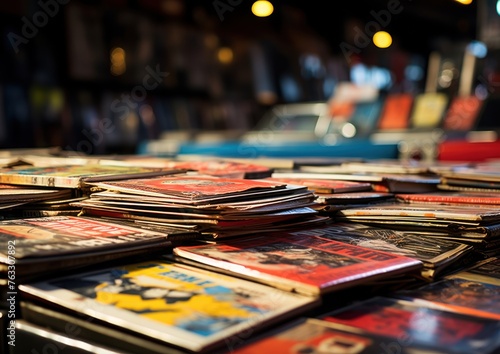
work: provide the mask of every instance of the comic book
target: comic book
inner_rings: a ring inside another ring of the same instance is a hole
[[[389,200],[394,199],[394,193],[383,192],[367,191],[365,192],[356,192],[334,193],[318,193],[315,201],[321,204],[332,205],[330,204],[339,205],[366,204],[371,203],[386,202]]]
[[[373,188],[369,182],[341,181],[339,180],[325,179],[304,179],[289,177],[291,178],[281,178],[271,177],[267,179],[269,180],[291,184],[297,184],[307,186],[311,190],[316,193],[337,193],[356,192],[369,191]]]
[[[458,272],[455,274],[447,276],[440,280],[420,287],[415,289],[410,289],[400,290],[394,294],[395,297],[402,298],[412,302],[419,306],[431,307],[446,311],[450,311],[499,320],[500,320],[500,279],[480,277],[472,273],[462,272]]]
[[[470,181],[485,182],[492,183],[493,186],[497,186],[498,183],[500,183],[500,172],[497,167],[493,166],[488,168],[486,167],[479,168],[471,167],[461,167],[453,169],[448,171],[444,171],[440,174],[443,179],[449,180],[465,182]]]
[[[0,170],[0,183],[20,185],[38,186],[64,188],[83,188],[86,183],[106,180],[129,179],[142,177],[166,175],[184,172],[179,170],[171,170],[156,168],[150,168],[126,166],[116,166],[96,164],[88,164],[84,165],[70,165],[47,167],[38,167],[3,169]]]
[[[492,207],[490,208],[483,208],[479,209],[474,206],[455,206],[420,204],[416,203],[411,205],[404,203],[387,203],[385,204],[378,204],[374,206],[369,206],[362,208],[353,208],[340,211],[339,214],[345,217],[351,217],[362,216],[367,218],[372,217],[397,217],[410,219],[414,217],[417,218],[425,218],[429,220],[442,220],[448,222],[475,222],[484,224],[500,222],[500,209]]]
[[[109,191],[92,193],[89,198],[77,204],[81,207],[89,208],[102,206],[103,207],[116,207],[116,210],[139,209],[143,210],[145,213],[149,211],[178,212],[195,214],[216,215],[259,214],[270,213],[299,207],[314,206],[316,197],[313,192],[303,189],[294,190],[288,185],[284,191],[290,192],[286,194],[279,193],[277,196],[273,194],[259,198],[244,199],[233,201],[214,203],[192,204],[165,197],[150,197],[146,196],[139,198],[135,195]]]
[[[461,274],[472,274],[478,277],[485,277],[489,280],[490,278],[494,278],[500,280],[500,259],[498,256],[494,256],[478,262],[467,269],[463,270]]]
[[[416,95],[414,101],[410,118],[410,127],[418,129],[431,129],[439,127],[446,112],[447,107],[449,103],[449,99],[448,95],[442,92],[424,92]]]
[[[408,128],[411,111],[414,99],[414,96],[410,93],[392,93],[387,96],[378,122],[378,129],[383,131],[388,130],[405,130]]]
[[[51,308],[121,331],[125,334],[145,338],[152,342],[194,352],[211,352],[216,348],[254,331],[259,331],[275,323],[301,315],[320,304],[320,298],[295,294],[241,279],[213,273],[178,263],[152,258],[147,261],[108,268],[97,271],[78,274],[45,281],[20,285],[19,290],[22,297]]]
[[[255,339],[244,342],[237,348],[229,348],[228,353],[239,354],[272,353],[294,354],[303,353],[323,353],[346,354],[352,353],[361,354],[375,354],[390,353],[394,346],[394,339],[376,335],[352,328],[335,326],[330,322],[313,318],[300,318],[293,322],[266,333]],[[400,354],[423,353],[429,353],[411,344],[391,352]],[[432,354],[443,354],[447,351],[432,351]]]
[[[213,158],[206,158],[186,161],[184,160],[163,160],[162,167],[172,169],[179,169],[195,171],[201,174],[227,178],[259,179],[268,177],[272,175],[274,169],[248,161],[247,162],[239,161],[232,161]],[[134,165],[139,164],[143,166],[148,166],[148,163],[140,160],[125,160],[128,162],[134,162]]]
[[[211,176],[193,175],[180,175],[176,176],[167,176],[129,180],[94,183],[92,184],[102,189],[143,196],[162,197],[168,197],[171,201],[175,201],[179,203],[192,204],[207,202],[221,202],[228,199],[232,200],[239,199],[249,198],[253,196],[258,196],[267,195],[273,191],[283,192],[288,193],[285,183],[275,182],[263,180],[255,180],[235,178],[224,178]]]
[[[317,317],[330,322],[336,326],[356,328],[373,334],[392,338],[396,347],[404,347],[410,344],[431,351],[435,350],[459,354],[490,354],[497,353],[500,348],[500,321],[493,319],[447,311],[429,307],[418,306],[410,301],[377,296],[330,312]]]
[[[50,216],[52,217],[16,219],[0,221],[0,277],[8,277],[15,268],[15,279],[32,278],[38,275],[44,275],[56,270],[62,269],[66,270],[131,256],[139,256],[154,253],[164,253],[170,251],[175,241],[175,235],[180,234],[185,235],[194,231],[173,229],[157,232],[87,217],[63,216]]]
[[[242,342],[240,346],[230,351],[235,354],[276,353],[296,354],[301,353],[366,354],[381,354],[388,353],[411,354],[444,354],[448,351],[428,350],[410,342],[403,346],[399,345],[391,338],[377,335],[354,328],[343,327],[315,318],[308,318],[302,317],[288,324],[263,334],[257,338]]]
[[[439,192],[412,194],[396,194],[395,196],[398,201],[409,203],[427,203],[435,205],[437,204],[452,205],[471,205],[475,204],[480,205],[500,205],[500,193],[496,195],[490,193],[478,192],[467,192],[437,191]]]
[[[473,246],[463,243],[441,239],[430,239],[422,236],[422,232],[416,232],[397,230],[386,228],[365,225],[360,223],[346,223],[337,222],[305,230],[293,231],[289,232],[294,235],[310,236],[312,235],[327,238],[341,242],[405,256],[418,259],[424,263],[421,272],[422,277],[428,280],[433,280],[447,270],[454,267],[456,264],[473,250]]]
[[[37,188],[24,186],[4,184],[0,184],[0,204],[11,202],[33,202],[47,200],[51,200],[65,198],[70,197],[72,193],[71,190],[64,189],[50,188]]]
[[[78,341],[75,348],[71,347],[71,353],[80,353],[77,348],[90,347],[89,353],[112,354],[130,354],[134,353],[149,354],[185,354],[189,352],[153,342],[153,341],[128,334],[124,335],[123,331],[111,327],[87,318],[81,318],[59,311],[51,309],[46,306],[41,306],[23,299],[20,303],[23,318],[16,320],[16,338],[19,334],[20,341],[16,339],[16,348],[32,345],[26,352],[33,349],[34,343],[40,343],[40,349],[49,341],[47,337],[54,338],[56,347],[66,348],[67,344],[71,345],[72,341]],[[44,329],[40,335],[32,336],[31,342],[21,344],[25,329],[28,325],[35,329]],[[91,351],[97,348],[101,351]]]
[[[15,353],[21,353],[38,352],[38,349],[52,348],[48,350],[59,350],[58,348],[68,353],[81,354],[120,354],[120,352],[114,350],[108,346],[104,345],[96,344],[91,341],[80,339],[78,335],[81,331],[77,328],[67,327],[71,329],[61,332],[55,332],[41,326],[37,326],[29,322],[22,319],[17,319],[13,331],[15,331],[15,339],[10,347],[15,347]]]
[[[442,126],[444,130],[457,131],[471,131],[475,126],[483,105],[484,100],[474,95],[463,96],[455,97],[451,100],[450,105],[445,114]]]
[[[433,191],[437,190],[437,186],[441,181],[439,177],[431,175],[413,174],[400,172],[396,173],[365,172],[361,169],[346,171],[344,167],[338,172],[329,171],[333,168],[329,166],[313,166],[308,168],[308,171],[291,171],[287,172],[281,171],[273,173],[272,178],[280,179],[287,178],[293,178],[306,180],[309,179],[321,179],[338,181],[362,182],[371,184],[373,190],[380,192],[403,193],[417,193]],[[324,172],[318,171],[317,172],[309,171],[309,169],[319,169],[323,168]],[[334,165],[334,169],[339,167]],[[400,166],[399,171],[403,170]]]
[[[393,277],[397,275],[418,273],[424,264],[416,259],[367,248],[316,236],[295,235],[290,233],[277,233],[270,236],[248,236],[211,244],[174,247],[173,252],[179,261],[186,259],[197,262],[201,266],[206,265],[235,276],[249,279],[289,291],[303,294],[314,295],[322,294],[354,286],[367,281]]]

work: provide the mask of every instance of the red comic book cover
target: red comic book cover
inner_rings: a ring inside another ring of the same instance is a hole
[[[468,131],[473,129],[476,123],[481,108],[483,104],[483,100],[476,96],[464,96],[462,97],[456,97],[452,100],[443,120],[443,129],[448,130]]]
[[[476,354],[495,353],[500,347],[500,321],[492,319],[468,315],[426,307],[418,306],[407,301],[382,297],[374,297],[367,300],[330,312],[319,317],[320,319],[332,322],[340,326],[347,326],[360,329],[378,335],[391,337],[403,345],[407,343],[422,346],[426,346],[430,349],[440,349],[450,353]]]
[[[421,261],[408,257],[362,247],[315,236],[307,236],[284,233],[275,234],[271,237],[256,237],[252,236],[224,242],[211,244],[190,246],[181,246],[174,248],[174,253],[180,260],[184,258],[228,273],[232,275],[250,279],[280,288],[310,295],[314,295],[352,286],[371,280],[383,279],[406,273],[419,272],[423,266]]]
[[[409,203],[419,202],[436,204],[457,205],[486,204],[487,205],[500,205],[500,194],[497,196],[491,193],[477,192],[449,192],[443,191],[441,192],[410,194],[396,194],[395,196],[397,200]]]
[[[239,179],[223,178],[211,176],[187,175],[181,175],[177,176],[170,176],[139,179],[98,183],[94,184],[100,188],[136,194],[159,196],[175,196],[182,198],[194,200],[212,196],[216,196],[246,192],[254,190],[270,190],[278,188],[286,188],[286,184],[282,183],[260,180]]]
[[[383,353],[384,348],[391,348],[392,339],[377,336],[365,333],[357,330],[349,331],[345,328],[341,330],[333,327],[328,321],[324,321],[312,318],[302,318],[288,325],[266,333],[262,336],[250,342],[235,343],[240,345],[233,349],[233,347],[227,348],[234,354],[278,353],[301,354],[299,353],[322,354],[330,353],[339,354],[379,354]],[[398,353],[403,354],[415,353],[415,348],[410,347],[406,348],[402,348]],[[439,354],[445,352],[433,352],[433,354]]]
[[[244,178],[253,179],[270,177],[274,169],[254,163],[246,162],[227,161],[208,159],[210,160],[180,161],[165,161],[165,168],[180,169],[196,171],[201,174],[230,178]]]

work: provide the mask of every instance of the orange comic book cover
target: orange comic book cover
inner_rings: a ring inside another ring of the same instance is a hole
[[[408,128],[409,124],[410,115],[414,99],[413,95],[406,93],[401,93],[397,94],[390,94],[385,100],[379,121],[378,129],[383,130],[399,129],[403,130]]]

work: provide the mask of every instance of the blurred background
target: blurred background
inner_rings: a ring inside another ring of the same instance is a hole
[[[277,105],[313,102],[331,102],[340,86],[346,83],[376,88],[379,99],[403,93],[414,98],[423,93],[442,93],[447,98],[439,121],[432,123],[433,127],[443,127],[445,116],[455,98],[468,95],[491,103],[482,120],[463,128],[449,125],[447,129],[494,129],[500,126],[500,106],[497,99],[500,83],[500,0],[354,0],[344,3],[313,0],[271,1],[272,11],[269,15],[258,13],[253,0],[109,0],[105,1],[65,0],[20,0],[0,3],[0,25],[2,40],[0,59],[0,148],[60,147],[89,154],[136,153],[149,142],[164,138],[169,133],[183,132],[189,135],[210,131],[242,133],[253,128],[266,111]],[[415,122],[402,127],[406,129],[418,128]],[[384,128],[373,123],[376,131]]]

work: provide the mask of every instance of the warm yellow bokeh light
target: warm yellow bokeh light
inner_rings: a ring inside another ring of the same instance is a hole
[[[455,0],[455,1],[464,5],[468,5],[472,3],[473,0]]]
[[[220,62],[224,64],[228,64],[232,62],[233,60],[233,52],[231,48],[225,47],[223,47],[218,50],[217,57],[219,61]]]
[[[379,48],[388,48],[392,43],[392,37],[388,32],[382,31],[378,31],[380,32],[375,33],[373,37],[373,43]]]
[[[261,17],[265,17],[269,16],[273,13],[274,9],[273,5],[268,1],[266,0],[259,0],[255,2],[254,2],[251,9],[253,14],[256,16]]]
[[[125,50],[123,48],[117,47],[112,49],[110,54],[111,68],[110,70],[112,74],[118,76],[118,75],[122,75],[126,70]]]

